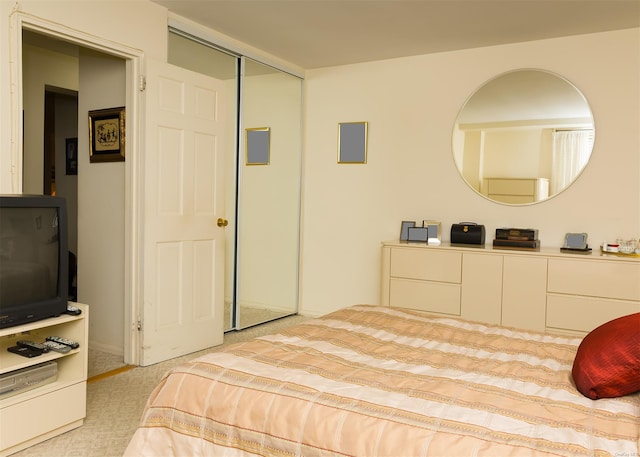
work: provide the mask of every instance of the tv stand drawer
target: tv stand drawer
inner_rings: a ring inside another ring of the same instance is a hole
[[[2,432],[0,436],[0,449],[7,449],[29,441],[34,438],[48,433],[53,430],[61,428],[80,420],[77,426],[81,425],[85,416],[86,406],[86,382],[80,382],[47,394],[34,397],[13,405],[3,408],[0,418],[0,428]]]

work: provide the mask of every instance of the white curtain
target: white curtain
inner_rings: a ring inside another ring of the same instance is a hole
[[[574,180],[588,162],[592,148],[594,135],[592,130],[564,130],[553,132],[553,163],[551,185],[550,193],[553,195],[561,191]]]

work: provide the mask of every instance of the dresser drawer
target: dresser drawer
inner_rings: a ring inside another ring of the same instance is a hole
[[[491,194],[519,195],[526,196],[533,196],[535,192],[535,179],[488,179],[488,193]]]
[[[444,282],[461,284],[462,254],[457,252],[405,248],[407,249],[394,249],[391,251],[390,268],[390,275],[393,277]]]
[[[630,263],[619,261],[586,261],[563,259],[550,259],[548,270],[548,292],[597,297],[613,298],[627,300],[640,300],[640,263]]]
[[[422,310],[432,312],[449,314],[459,316],[460,314],[460,304],[461,286],[453,284],[421,281],[393,278],[390,281],[390,306]]]
[[[530,195],[518,195],[496,194],[488,194],[489,197],[495,200],[499,200],[500,202],[512,204],[520,204],[531,203],[535,201],[534,196]]]
[[[587,297],[548,294],[547,299],[546,328],[564,329],[587,332],[613,319],[640,311],[640,302],[634,302]]]

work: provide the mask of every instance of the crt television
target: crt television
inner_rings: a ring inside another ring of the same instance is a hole
[[[68,264],[69,260],[68,245],[66,199],[59,197],[40,195],[0,195],[0,328],[15,326],[59,315],[66,311],[68,299]]]

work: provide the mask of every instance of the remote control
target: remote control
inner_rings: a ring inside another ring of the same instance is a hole
[[[61,353],[66,353],[70,351],[71,351],[71,347],[63,344],[52,341],[45,341],[43,344],[53,351]]]
[[[62,337],[56,336],[50,336],[45,339],[48,341],[52,341],[69,346],[73,349],[77,349],[79,347],[79,343],[76,342]]]
[[[20,347],[26,347],[37,351],[44,352],[48,352],[49,348],[46,346],[40,343],[36,343],[32,341],[26,340],[18,340],[16,344]]]
[[[66,314],[73,315],[78,315],[82,312],[80,308],[71,305],[67,305],[67,309],[65,312]]]
[[[34,350],[27,347],[21,346],[16,346],[12,347],[8,347],[7,350],[10,352],[26,357],[30,358],[38,356],[42,354],[42,351]]]

